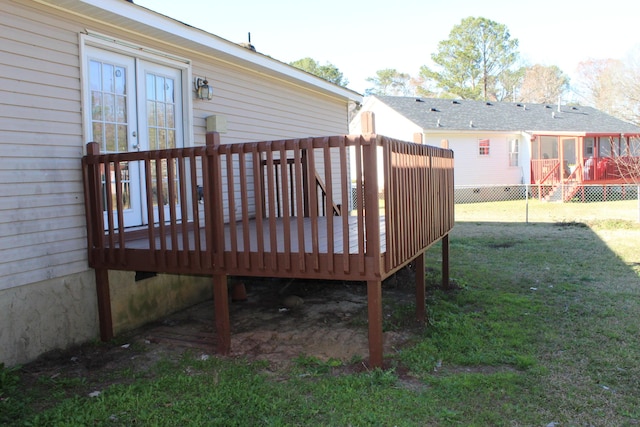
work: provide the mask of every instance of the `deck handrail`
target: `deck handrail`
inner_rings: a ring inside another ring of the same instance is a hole
[[[158,272],[221,273],[233,275],[261,274],[276,277],[356,277],[367,280],[385,275],[403,266],[420,252],[447,234],[453,226],[453,152],[449,150],[396,140],[378,135],[348,135],[228,144],[220,144],[219,134],[208,133],[205,146],[187,148],[111,154],[99,154],[97,143],[89,143],[83,165],[90,265],[104,268],[137,270],[146,261]],[[138,163],[145,197],[142,203],[143,225],[128,229],[124,221],[128,195],[125,171],[131,166],[128,162]],[[137,235],[136,246],[145,241],[150,251],[143,255],[127,236]],[[356,208],[351,212],[352,180],[355,184]],[[384,189],[384,205],[379,198],[380,183]],[[324,186],[304,185],[322,180]],[[339,216],[334,215],[336,205],[341,207]],[[137,259],[150,254],[151,260]],[[286,158],[287,168],[280,167]],[[198,187],[202,190],[200,201]]]
[[[402,141],[380,136],[379,143],[383,148],[384,158],[386,232],[386,271],[392,271],[402,266],[407,259],[412,259],[425,249],[447,234],[454,224],[454,199],[453,152],[447,149]]]

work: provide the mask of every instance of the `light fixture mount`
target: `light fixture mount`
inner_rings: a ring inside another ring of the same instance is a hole
[[[211,86],[209,86],[207,78],[202,78],[198,77],[194,79],[194,87],[196,94],[197,98],[203,100],[211,100],[213,96],[213,90]]]

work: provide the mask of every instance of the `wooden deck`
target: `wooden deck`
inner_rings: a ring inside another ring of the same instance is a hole
[[[254,276],[363,281],[367,283],[369,310],[370,365],[382,367],[382,324],[381,281],[409,263],[416,262],[416,298],[418,319],[424,320],[424,250],[443,239],[443,281],[448,282],[448,234],[453,226],[453,153],[449,150],[395,140],[374,134],[339,136],[221,145],[217,134],[209,133],[206,146],[136,153],[98,154],[96,144],[90,143],[83,161],[88,237],[89,262],[96,272],[102,339],[113,337],[107,274],[108,269],[184,274],[211,275],[213,279],[216,331],[219,351],[229,352],[230,340],[227,276]],[[125,226],[126,183],[122,173],[132,161],[140,166],[145,197],[141,223],[150,225]]]
[[[259,226],[259,221],[252,219],[246,223],[225,224],[223,233],[224,239],[224,263],[227,274],[235,276],[262,276],[274,273],[276,277],[307,278],[334,280],[353,280],[353,269],[362,263],[359,250],[358,217],[346,216],[348,226],[344,229],[341,222],[334,221],[330,227],[326,217],[319,217],[314,225],[313,219],[303,217],[277,218],[273,223],[267,222]],[[195,269],[201,274],[215,274],[216,270],[207,260],[199,257],[196,248],[196,241],[206,242],[206,229],[198,228],[199,239],[195,237],[195,227],[190,223],[187,231],[178,230],[174,236],[168,235],[161,236],[157,227],[154,239],[150,240],[144,232],[129,231],[124,234],[125,243],[121,245],[118,235],[112,245],[106,241],[104,249],[93,251],[98,258],[102,254],[112,269],[148,271],[150,266],[157,273],[190,274]],[[379,217],[380,253],[383,260],[386,254],[386,226],[384,217]],[[236,250],[232,252],[233,244],[232,236],[239,236]],[[202,245],[200,255],[207,252],[206,244]],[[307,267],[309,263],[324,266],[320,268]],[[335,257],[332,269],[329,259]],[[289,236],[286,240],[282,237],[288,232]],[[310,255],[301,258],[301,253]]]

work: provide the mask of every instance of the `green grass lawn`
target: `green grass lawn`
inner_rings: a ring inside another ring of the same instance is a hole
[[[21,370],[0,369],[0,425],[50,426],[55,425],[159,425],[282,426],[286,425],[367,426],[587,426],[635,426],[640,422],[640,224],[626,219],[605,220],[577,204],[572,215],[562,204],[563,218],[526,224],[512,220],[515,213],[502,205],[492,209],[491,223],[476,218],[490,215],[479,210],[463,212],[475,218],[457,222],[450,239],[451,277],[457,289],[446,292],[438,288],[441,250],[437,245],[427,252],[427,267],[429,325],[406,347],[386,357],[391,369],[368,371],[359,362],[319,361],[302,355],[290,369],[274,372],[267,364],[217,358],[201,360],[194,355],[162,360],[148,372],[117,372],[98,397],[86,395],[87,385],[77,378],[47,378],[25,390]],[[399,316],[412,316],[412,307],[396,307]]]

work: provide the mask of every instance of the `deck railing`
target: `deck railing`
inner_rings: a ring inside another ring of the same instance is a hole
[[[377,135],[352,135],[234,144],[220,144],[218,134],[207,134],[207,145],[201,147],[114,154],[98,154],[96,143],[89,143],[83,165],[90,265],[100,268],[202,274],[259,275],[281,277],[347,278],[365,280],[387,275],[404,265],[427,247],[447,234],[453,226],[453,153],[449,150],[399,141]],[[141,225],[126,228],[136,178],[141,184]],[[352,182],[358,202],[354,212],[348,209],[352,204]],[[132,169],[139,171],[140,177],[131,176]],[[384,200],[378,197],[384,189]]]
[[[383,147],[383,163],[385,182],[385,193],[386,252],[386,271],[391,271],[401,266],[408,259],[412,259],[422,251],[448,233],[454,224],[454,207],[453,154],[451,150],[379,137],[376,143]]]

